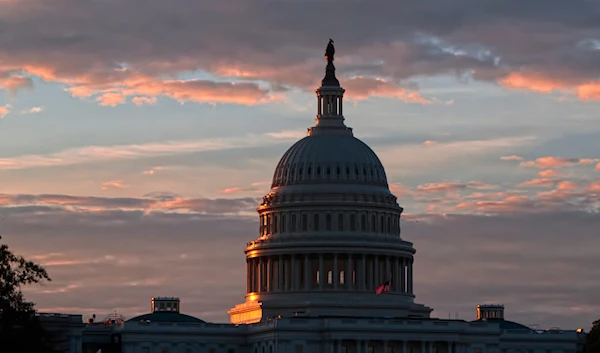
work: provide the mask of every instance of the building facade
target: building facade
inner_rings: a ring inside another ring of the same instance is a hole
[[[344,90],[335,75],[334,52],[332,40],[326,51],[327,63],[325,76],[317,91],[317,112],[315,125],[309,128],[307,136],[296,143],[284,154],[275,170],[271,188],[258,208],[260,220],[259,238],[248,243],[246,249],[247,278],[245,300],[228,311],[231,323],[213,324],[182,314],[178,298],[153,298],[150,313],[127,320],[117,317],[97,323],[90,321],[75,339],[82,344],[69,352],[170,353],[518,353],[577,353],[584,338],[579,332],[555,330],[537,331],[505,319],[503,305],[478,306],[476,321],[446,320],[429,317],[432,309],[414,300],[413,260],[416,252],[412,244],[401,236],[400,219],[403,210],[389,189],[384,167],[374,152],[354,135],[352,129],[346,126],[343,111]],[[385,291],[380,295],[374,294],[379,286]]]

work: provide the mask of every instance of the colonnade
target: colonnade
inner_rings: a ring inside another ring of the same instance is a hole
[[[327,254],[300,254],[263,256],[247,258],[247,293],[304,291],[311,290],[340,290],[373,291],[380,285],[386,281],[390,280],[390,292],[405,293],[413,294],[413,278],[412,274],[413,258],[394,255],[374,255],[339,253]]]
[[[459,353],[466,352],[466,344],[451,341],[415,340],[405,341],[389,340],[350,340],[334,339],[329,342],[329,353]]]

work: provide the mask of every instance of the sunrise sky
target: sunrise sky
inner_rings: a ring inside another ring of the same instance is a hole
[[[268,189],[279,156],[314,123],[317,102],[313,92],[325,72],[324,50],[329,38],[335,39],[337,75],[346,91],[345,121],[378,155],[386,168],[390,186],[404,208],[402,237],[416,244],[415,287],[418,302],[435,308],[434,317],[474,319],[478,303],[505,303],[507,318],[528,325],[589,328],[600,312],[598,250],[600,246],[600,2],[573,0],[419,0],[359,1],[321,0],[0,0],[0,235],[13,250],[46,266],[53,282],[26,290],[27,298],[36,302],[38,310],[104,316],[116,310],[128,317],[149,311],[151,296],[180,296],[184,312],[205,320],[228,321],[226,310],[243,300],[245,285],[244,244],[258,236],[258,219],[254,209]]]

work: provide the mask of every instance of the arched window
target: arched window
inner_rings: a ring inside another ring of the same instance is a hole
[[[303,214],[302,217],[302,231],[306,232],[308,229],[308,216],[305,214]]]
[[[366,232],[367,230],[367,218],[365,214],[364,214],[362,215],[361,216],[361,231]]]
[[[266,216],[266,220],[265,235],[270,233],[271,231],[271,220],[272,216],[273,215],[269,214],[267,215]]]
[[[327,284],[332,284],[333,282],[332,283],[333,277],[333,273],[332,271],[328,271],[327,276]]]
[[[338,213],[338,219],[337,224],[338,228],[340,231],[344,231],[344,216],[341,212],[339,215]]]
[[[384,216],[382,215],[380,215],[380,225],[379,232],[382,233],[384,232]]]
[[[338,283],[340,284],[344,284],[345,278],[345,271],[340,271],[339,276],[339,278]]]
[[[279,229],[278,220],[278,216],[279,215],[275,214],[273,216],[273,232],[271,233],[275,234],[278,233]]]
[[[332,229],[332,219],[331,214],[327,214],[326,217],[326,229],[327,231],[331,231]]]
[[[281,219],[281,232],[286,232],[286,218],[287,218],[285,214],[282,214]]]
[[[294,214],[292,214],[291,219],[291,231],[294,232],[297,230],[297,222],[296,215]]]
[[[355,214],[350,214],[349,227],[350,225],[350,231],[356,231],[356,218]]]
[[[319,231],[319,216],[320,215],[316,214],[314,216],[313,224],[313,228],[315,231]]]

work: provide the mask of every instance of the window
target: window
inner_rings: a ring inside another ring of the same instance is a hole
[[[326,229],[327,231],[331,231],[332,229],[332,219],[331,214],[327,214],[326,217]]]
[[[341,231],[345,230],[344,229],[344,216],[343,214],[339,214],[338,217],[338,229]]]
[[[364,232],[368,231],[367,230],[367,218],[365,214],[361,215],[361,230]]]
[[[319,231],[319,216],[320,215],[316,214],[314,216],[314,221],[313,228],[315,231]]]
[[[216,349],[214,348],[210,348],[209,351],[209,353],[216,353]]]
[[[356,218],[354,214],[351,214],[350,217],[349,223],[350,227],[350,231],[356,231]],[[343,218],[343,215],[342,216]]]
[[[228,349],[228,353],[235,353],[235,350],[233,349]]]
[[[161,353],[169,353],[169,350],[167,348],[163,348],[161,351]]]
[[[328,284],[332,284],[332,283],[333,275],[332,277],[333,272],[332,271],[328,271],[327,276],[327,282]]]
[[[186,348],[185,353],[192,353],[192,349],[190,348]]]
[[[308,229],[308,216],[305,214],[303,214],[302,217],[302,231],[307,231]]]
[[[295,232],[297,228],[297,224],[296,215],[293,214],[291,217],[291,231],[294,232]]]
[[[372,232],[376,232],[376,227],[377,225],[376,220],[376,216],[374,215],[372,215],[371,220],[371,228]]]
[[[274,234],[278,233],[278,218],[277,214],[274,214],[273,217],[273,232]]]
[[[302,353],[303,351],[303,346],[301,345],[296,345],[295,349],[295,353]]]
[[[345,280],[345,271],[340,271],[339,278],[338,282],[341,284],[344,284]]]
[[[150,353],[150,348],[146,347],[143,347],[142,349],[142,353]]]
[[[286,216],[285,214],[281,216],[281,232],[286,232]]]

